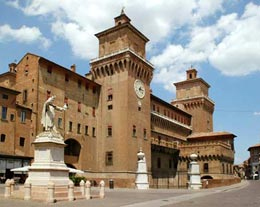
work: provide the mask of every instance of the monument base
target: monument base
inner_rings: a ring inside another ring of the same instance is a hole
[[[57,186],[68,185],[69,181],[69,170],[64,162],[64,147],[66,146],[61,135],[52,131],[45,131],[38,135],[33,143],[35,148],[34,159],[33,163],[29,169],[27,181],[33,185],[31,186],[47,186],[49,182],[53,182]]]

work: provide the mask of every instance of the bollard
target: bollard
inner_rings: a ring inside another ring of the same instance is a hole
[[[11,196],[11,184],[9,179],[7,179],[5,183],[5,192],[4,197],[7,198]]]
[[[47,202],[50,203],[54,203],[55,199],[54,201],[54,190],[55,186],[53,182],[50,181],[48,184],[47,189],[48,187],[48,191]]]
[[[80,190],[83,196],[85,195],[85,184],[84,180],[81,180],[80,183]]]
[[[11,179],[10,182],[10,193],[13,194],[14,190],[14,186],[15,182],[14,179]]]
[[[26,181],[24,185],[24,200],[31,200],[31,183],[30,183]]]
[[[90,196],[91,192],[91,185],[90,181],[87,180],[85,186],[86,187],[85,192],[85,198],[88,200],[92,197]]]
[[[74,184],[70,179],[68,187],[68,199],[69,201],[73,201],[74,199]]]
[[[100,186],[100,195],[99,193],[100,197],[100,198],[104,198],[105,196],[105,182],[102,180],[101,179]]]

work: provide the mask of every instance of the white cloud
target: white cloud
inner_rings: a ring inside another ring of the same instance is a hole
[[[260,112],[254,112],[253,114],[256,116],[260,116]]]
[[[0,42],[13,41],[13,40],[21,43],[25,43],[28,44],[39,41],[41,42],[44,48],[48,48],[49,47],[51,43],[50,40],[49,40],[43,36],[39,29],[35,27],[28,27],[24,25],[18,29],[14,29],[9,26],[10,25],[5,24],[5,25],[0,26]]]

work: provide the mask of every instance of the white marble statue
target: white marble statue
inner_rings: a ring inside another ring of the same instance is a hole
[[[42,113],[42,117],[41,122],[44,128],[44,131],[52,131],[57,132],[56,128],[54,124],[55,110],[64,111],[67,109],[67,105],[66,104],[62,107],[57,106],[53,104],[54,99],[55,101],[56,96],[52,96],[44,103]]]

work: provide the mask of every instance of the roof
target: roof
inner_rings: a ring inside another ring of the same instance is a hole
[[[227,136],[230,137],[234,138],[237,136],[233,134],[232,133],[223,131],[224,132],[197,132],[193,133],[186,138],[189,139],[193,139],[208,138],[219,137],[223,137],[223,138]]]
[[[101,86],[101,85],[87,78],[86,77],[79,74],[70,70],[70,69],[64,67],[58,64],[43,57],[36,55],[32,53],[27,53],[23,56],[25,57],[27,55],[31,55],[35,56],[39,58],[39,61],[42,60],[50,63],[54,65],[59,67],[60,68],[64,70],[68,73],[72,75],[76,76],[80,78],[88,81],[92,83],[97,86]],[[19,61],[20,62],[23,58]]]
[[[17,95],[21,93],[22,92],[13,89],[2,86],[0,86],[0,90],[4,91],[11,94]]]
[[[192,115],[178,108],[167,102],[152,94],[151,95],[151,100],[155,100],[155,101],[159,102],[169,108],[179,112],[186,115],[187,116],[191,117]]]
[[[179,85],[187,84],[188,82],[192,82],[190,83],[195,82],[200,82],[204,84],[204,86],[205,84],[207,88],[210,88],[210,86],[204,79],[200,78],[196,78],[194,79],[186,80],[179,82],[174,83],[175,86],[177,87]]]
[[[249,149],[256,148],[260,148],[260,144],[255,144],[257,145],[250,146],[248,149],[249,152],[251,150]]]

